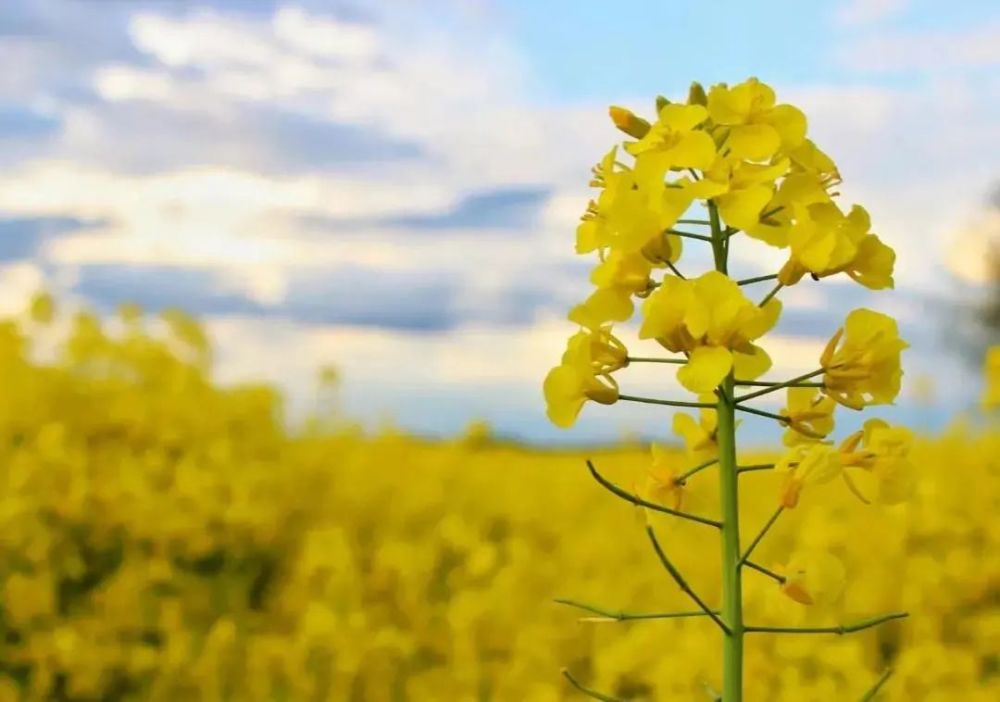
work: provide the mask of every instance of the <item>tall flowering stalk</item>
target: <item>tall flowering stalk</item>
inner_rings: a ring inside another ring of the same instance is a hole
[[[807,138],[806,116],[793,105],[777,103],[773,89],[753,78],[732,87],[720,83],[707,92],[695,82],[684,104],[658,97],[655,122],[616,106],[609,111],[615,125],[631,139],[611,149],[594,169],[591,183],[599,192],[588,206],[577,231],[576,252],[598,255],[591,277],[595,290],[568,315],[581,328],[570,339],[561,362],[546,376],[544,388],[549,418],[560,427],[572,426],[586,401],[609,404],[625,401],[699,410],[699,417],[675,414],[674,429],[685,441],[692,464],[676,467],[661,448],[654,446],[649,483],[643,491],[627,490],[609,481],[591,461],[587,467],[598,482],[618,497],[647,510],[698,523],[720,532],[722,603],[704,602],[671,560],[650,523],[645,529],[657,559],[698,608],[692,612],[614,615],[615,620],[704,616],[722,632],[724,667],[720,700],[741,701],[744,638],[751,633],[851,633],[907,615],[895,612],[840,626],[803,628],[754,626],[743,618],[742,574],[748,568],[774,580],[788,598],[810,605],[835,590],[842,571],[833,557],[797,555],[780,571],[753,562],[752,554],[785,510],[796,509],[812,486],[839,478],[862,500],[895,503],[905,498],[911,484],[907,454],[913,438],[908,430],[872,418],[836,445],[832,439],[837,405],[853,411],[894,401],[901,384],[900,352],[906,347],[892,318],[868,309],[854,309],[830,340],[812,372],[785,380],[761,381],[773,364],[760,340],[777,324],[782,310],[779,293],[808,277],[815,281],[842,274],[873,291],[893,287],[894,252],[871,231],[868,213],[856,204],[846,211],[837,202],[840,173],[831,158]],[[741,473],[769,468],[785,474],[772,516],[749,541],[741,539],[738,503]],[[776,464],[740,465],[737,459],[737,414],[762,416],[783,426],[786,452]],[[676,369],[676,378],[694,399],[662,399],[624,394],[616,375],[633,363],[661,363]],[[729,273],[731,246],[766,245],[787,251],[787,261],[773,274],[737,279]],[[713,466],[718,472],[720,515],[716,518],[683,511],[685,485]],[[629,321],[641,304],[638,336],[671,352],[670,356],[634,356],[613,333],[613,324]],[[680,264],[684,246],[708,246],[715,268],[695,277]],[[786,394],[785,408],[775,414],[751,403],[778,391]],[[572,685],[596,699],[617,699],[589,688],[565,671]],[[606,618],[608,609],[562,600]],[[751,297],[746,291],[761,283],[772,283],[769,292]],[[886,680],[888,671],[866,695],[869,699]]]

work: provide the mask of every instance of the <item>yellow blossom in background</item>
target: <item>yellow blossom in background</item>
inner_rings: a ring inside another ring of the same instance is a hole
[[[699,463],[716,457],[718,453],[717,432],[717,413],[715,409],[701,408],[697,419],[686,413],[678,412],[673,416],[672,425],[673,433],[682,439],[688,453]],[[713,395],[707,394],[699,397],[699,401],[706,402],[711,401]]]
[[[892,403],[899,393],[902,375],[899,353],[909,345],[900,338],[896,321],[884,314],[861,308],[850,312],[843,327],[831,338],[820,359],[821,366],[826,371],[824,376],[825,391],[839,403],[853,409],[860,409],[867,405]]]
[[[914,469],[910,459],[913,442],[913,433],[905,427],[894,427],[879,419],[869,419],[864,424],[863,429],[847,438],[840,447],[841,462],[845,469],[858,468],[869,474],[874,481],[877,501],[886,504],[897,504],[909,498],[913,491]],[[845,470],[844,475],[852,489],[862,500],[867,501],[855,485],[849,471]]]
[[[842,595],[846,582],[846,570],[841,560],[829,553],[818,551],[802,551],[793,554],[786,564],[779,570],[785,578],[785,582],[781,585],[782,592],[795,601],[807,605],[830,605]]]
[[[683,496],[683,484],[677,480],[683,472],[681,460],[677,453],[659,444],[652,444],[651,449],[652,461],[643,493],[646,499],[661,504],[677,509],[681,507]]]
[[[774,299],[761,308],[746,298],[735,282],[720,273],[711,271],[693,280],[665,277],[661,286],[650,295],[643,307],[643,323],[638,336],[642,339],[655,339],[669,351],[690,353],[687,363],[680,367],[676,377],[690,392],[703,393],[711,391],[734,366],[738,378],[753,380],[768,370],[772,362],[765,351],[752,342],[773,327],[780,313],[781,303]]]

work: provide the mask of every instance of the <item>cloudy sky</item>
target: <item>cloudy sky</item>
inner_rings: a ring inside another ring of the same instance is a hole
[[[654,95],[683,96],[691,80],[737,82],[755,74],[809,113],[811,134],[842,166],[844,201],[865,204],[879,234],[898,250],[897,292],[876,294],[833,280],[792,289],[778,334],[768,345],[780,374],[813,369],[818,350],[849,309],[864,305],[896,314],[913,346],[906,360],[910,379],[936,376],[933,408],[912,388],[888,414],[930,428],[975,400],[977,379],[950,347],[955,315],[947,302],[958,294],[975,295],[985,241],[996,234],[999,214],[988,207],[1000,144],[1000,15],[987,0],[952,3],[912,0],[854,0],[836,3],[762,1],[589,3],[524,0],[338,0],[293,2],[258,0],[3,0],[0,11],[0,308],[10,312],[43,285],[68,301],[108,311],[121,301],[187,308],[205,320],[219,346],[218,374],[224,381],[265,377],[287,387],[295,407],[307,407],[316,367],[333,362],[343,374],[344,409],[374,425],[387,420],[428,434],[455,432],[476,416],[489,419],[500,432],[538,440],[601,441],[635,431],[664,433],[670,415],[644,406],[587,409],[577,429],[561,433],[545,423],[539,383],[572,330],[564,311],[586,293],[588,262],[572,255],[575,223],[587,200],[588,169],[617,137],[605,118],[609,102],[648,111]],[[746,276],[774,272],[781,255],[748,242],[735,251],[737,272]],[[676,394],[675,383],[646,369],[623,376],[622,387],[635,394]]]

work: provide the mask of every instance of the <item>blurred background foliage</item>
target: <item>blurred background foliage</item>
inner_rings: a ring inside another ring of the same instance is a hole
[[[547,451],[498,442],[482,421],[451,442],[429,442],[390,431],[367,436],[336,413],[336,370],[321,370],[316,414],[299,427],[287,426],[278,392],[267,386],[220,387],[211,380],[212,349],[196,321],[175,310],[151,318],[132,305],[104,323],[87,312],[61,317],[50,298],[39,296],[25,315],[0,324],[0,593],[0,702],[19,700],[550,701],[579,698],[558,675],[563,665],[592,686],[634,700],[707,699],[706,687],[718,688],[717,632],[707,621],[578,622],[579,612],[552,603],[559,596],[631,611],[690,608],[648,548],[639,514],[592,483],[582,463],[587,456],[623,486],[643,480],[650,460],[638,444],[593,451]],[[820,487],[778,526],[756,554],[764,564],[779,564],[800,548],[830,550],[844,560],[849,578],[842,597],[824,606],[803,607],[782,596],[772,581],[747,572],[747,618],[758,624],[846,623],[884,610],[907,609],[911,619],[841,638],[756,635],[749,641],[746,666],[749,700],[857,699],[887,665],[896,671],[881,697],[886,700],[995,700],[1000,698],[1000,490],[1000,434],[966,417],[939,436],[921,438],[916,451],[917,491],[912,502],[890,509],[861,505],[839,484]],[[716,537],[698,526],[658,522],[664,545],[708,602],[718,600]],[[778,477],[759,471],[745,476],[743,520],[752,531],[777,503]],[[708,471],[691,482],[687,508],[712,513],[715,481]]]

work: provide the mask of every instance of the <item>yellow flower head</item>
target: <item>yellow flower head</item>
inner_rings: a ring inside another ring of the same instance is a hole
[[[670,276],[666,277],[660,287],[651,294],[644,304],[644,317],[639,336],[644,339],[654,338],[670,351],[689,353],[689,361],[679,369],[677,376],[682,386],[695,393],[710,393],[733,368],[740,379],[754,379],[770,369],[771,361],[766,352],[752,343],[774,326],[780,313],[781,303],[774,298],[761,309],[747,298],[736,283],[722,273],[711,271],[695,279],[684,280]]]
[[[635,311],[631,296],[647,292],[651,286],[650,274],[654,265],[649,259],[640,253],[627,254],[619,251],[613,251],[592,271],[591,281],[597,288],[585,301],[572,309],[569,315],[570,320],[589,329],[596,329],[608,322],[628,320]]]
[[[648,168],[651,177],[661,178],[670,169],[687,168],[708,169],[716,157],[716,144],[707,132],[697,128],[708,119],[708,112],[705,107],[698,105],[666,104],[660,110],[656,121],[638,142],[626,144],[626,150],[637,158],[637,170]]]
[[[840,474],[842,469],[840,458],[836,449],[828,444],[819,442],[796,444],[776,463],[776,470],[785,473],[785,479],[782,485],[779,500],[782,506],[789,509],[796,507],[802,492],[806,487],[830,482]]]
[[[837,403],[830,397],[821,393],[818,388],[802,387],[789,387],[787,394],[787,404],[780,414],[789,418],[789,429],[784,433],[783,442],[788,447],[824,438],[834,430],[834,411]]]
[[[840,461],[844,468],[859,468],[874,478],[877,501],[884,504],[896,504],[906,500],[912,494],[914,469],[908,457],[913,443],[913,435],[908,429],[898,426],[894,427],[879,419],[870,419],[864,423],[862,430],[847,438],[840,447]],[[863,501],[868,502],[846,470],[844,476],[851,491]]]
[[[785,579],[781,587],[783,593],[797,602],[807,605],[832,603],[840,597],[846,583],[846,573],[843,563],[833,555],[826,552],[803,551],[793,554],[785,566],[780,569]]]
[[[718,455],[717,432],[717,413],[715,409],[701,408],[697,420],[687,413],[678,413],[674,415],[672,422],[673,433],[683,439],[686,449],[698,463],[714,458]],[[709,394],[699,397],[700,401],[712,401],[714,395]]]
[[[776,105],[774,91],[756,78],[752,78],[731,88],[723,84],[713,86],[708,93],[708,111],[715,124],[729,126],[731,131],[726,142],[731,158],[754,160],[767,159],[779,151],[787,151],[801,145],[805,137],[807,123],[805,116],[799,109],[787,104]]]
[[[651,447],[652,461],[648,474],[644,494],[646,500],[679,510],[683,497],[683,484],[677,481],[682,472],[679,457],[676,451],[654,443]]]
[[[844,325],[830,340],[821,356],[820,363],[824,371],[824,391],[842,405],[855,409],[874,404],[891,404],[899,393],[902,374],[900,363],[901,351],[909,345],[899,337],[897,324],[891,317],[862,307],[849,313]]]
[[[846,217],[833,202],[816,202],[807,206],[797,203],[792,205],[794,221],[789,230],[790,258],[779,274],[779,281],[785,285],[794,285],[807,273],[822,277],[844,272],[861,284],[872,289],[892,288],[895,252],[870,231],[870,218],[863,208],[855,205]]]
[[[603,404],[612,404],[618,400],[618,384],[609,374],[627,365],[627,351],[622,343],[610,333],[610,326],[588,331],[580,331],[569,339],[561,363],[550,371],[545,380],[543,387],[549,419],[558,426],[565,428],[572,426],[584,404],[588,399]]]
[[[987,352],[984,361],[984,376],[985,386],[981,401],[983,408],[987,410],[1000,407],[1000,345],[994,345]]]
[[[637,253],[653,241],[662,248],[665,234],[701,192],[690,180],[682,179],[668,188],[663,180],[663,173],[651,173],[645,168],[630,169],[616,161],[617,148],[611,150],[595,168],[591,185],[602,189],[597,199],[590,202],[577,229],[576,251],[581,254],[610,248],[626,253]],[[666,260],[676,261],[681,251],[680,238],[671,234],[667,239],[670,251]]]

